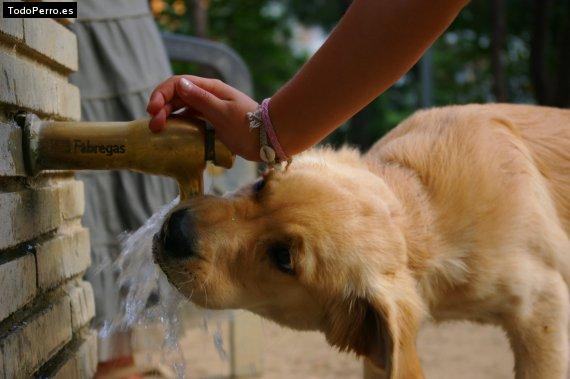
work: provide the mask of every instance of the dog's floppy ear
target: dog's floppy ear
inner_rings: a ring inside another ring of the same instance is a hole
[[[385,372],[386,377],[392,379],[414,379],[423,377],[415,346],[416,338],[421,313],[421,307],[411,299],[386,299],[379,295],[372,298],[357,297],[340,301],[329,308],[325,333],[328,341],[342,351],[353,351],[358,355],[366,357],[374,366]],[[413,293],[412,298],[418,296]]]

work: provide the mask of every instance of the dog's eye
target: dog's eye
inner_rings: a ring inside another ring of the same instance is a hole
[[[264,188],[265,184],[265,180],[263,178],[258,180],[253,184],[253,189],[254,193],[258,193]]]
[[[293,274],[293,268],[290,250],[290,245],[282,243],[278,243],[273,245],[269,247],[268,252],[271,260],[279,270],[287,274]]]

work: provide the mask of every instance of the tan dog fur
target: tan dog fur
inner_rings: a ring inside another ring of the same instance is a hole
[[[292,328],[321,330],[332,345],[365,356],[391,378],[421,378],[422,373],[415,347],[416,334],[423,320],[463,319],[499,325],[507,332],[515,357],[516,378],[565,378],[567,372],[570,264],[570,111],[551,108],[500,104],[445,107],[416,113],[383,138],[364,156],[351,149],[315,149],[297,157],[287,171],[266,174],[265,186],[256,194],[250,185],[224,198],[204,197],[179,205],[192,213],[196,221],[197,256],[182,261],[170,259],[157,252],[159,262],[173,284],[196,303],[207,308],[244,308]],[[268,247],[277,242],[289,245],[295,274],[280,272],[267,255]]]

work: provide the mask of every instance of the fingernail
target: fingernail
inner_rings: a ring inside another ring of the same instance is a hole
[[[193,84],[188,80],[184,78],[183,77],[180,81],[180,86],[182,91],[186,93],[188,93],[191,91]]]

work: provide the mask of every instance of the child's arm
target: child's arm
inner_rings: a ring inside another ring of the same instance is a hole
[[[303,151],[318,142],[357,112],[395,82],[416,63],[423,53],[448,26],[468,1],[461,0],[355,0],[325,43],[291,80],[272,97],[270,115],[278,137],[285,151],[290,155]],[[150,127],[154,130],[160,130],[164,124],[164,118],[172,110],[186,105],[212,121],[220,139],[238,154],[253,160],[258,160],[259,142],[248,130],[245,113],[254,110],[257,104],[245,95],[226,85],[203,78],[188,77],[194,84],[188,92],[176,76],[157,87],[150,100],[148,110],[154,117]]]

